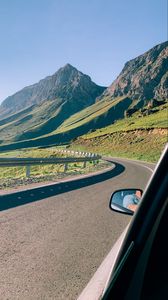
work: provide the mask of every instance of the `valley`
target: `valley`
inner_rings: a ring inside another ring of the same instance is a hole
[[[22,149],[68,145],[72,149],[78,147],[87,151],[97,152],[103,155],[120,156],[156,162],[167,140],[168,116],[168,109],[167,105],[168,95],[168,74],[167,70],[168,58],[168,41],[154,47],[143,54],[127,62],[119,75],[108,88],[96,85],[89,76],[84,74],[68,63],[51,76],[46,77],[35,84],[24,88],[20,91],[4,100],[0,107],[0,151],[3,152]]]

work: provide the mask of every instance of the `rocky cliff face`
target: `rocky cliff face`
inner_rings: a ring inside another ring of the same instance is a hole
[[[106,88],[99,86],[92,82],[89,76],[85,75],[69,64],[68,64],[63,67],[59,69],[53,76],[49,76],[35,84],[24,88],[20,91],[4,100],[0,107],[0,118],[4,117],[12,113],[15,113],[32,105],[36,105],[48,100],[58,99],[62,103],[66,101],[74,103],[74,108],[76,105],[77,111],[85,107],[94,103],[96,97],[100,95]]]
[[[156,46],[150,50],[134,59],[126,63],[122,71],[117,78],[107,89],[99,99],[101,99],[105,96],[109,95],[112,99],[121,96],[126,95],[133,100],[137,100],[141,106],[145,105],[150,99],[165,100],[168,98],[168,91],[167,93],[168,85],[168,42],[166,42]]]

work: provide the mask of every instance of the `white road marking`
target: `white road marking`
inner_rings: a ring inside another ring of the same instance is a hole
[[[136,162],[133,161],[134,164],[141,166],[148,169],[149,170],[153,173],[154,170],[149,167],[142,164],[140,164]]]
[[[120,161],[120,160],[124,162],[124,161],[128,162],[127,161],[131,163],[133,163],[137,165],[148,169],[149,170],[151,170],[149,171],[153,173],[154,169],[152,169],[149,167],[144,165],[144,163],[145,163],[147,162],[138,163],[138,161],[136,160],[127,159],[121,158],[113,158],[115,159],[119,161]],[[151,164],[155,166],[154,162],[153,164],[152,162]]]

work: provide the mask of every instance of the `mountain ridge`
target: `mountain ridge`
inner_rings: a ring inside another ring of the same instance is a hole
[[[47,145],[55,143],[57,145],[65,142],[69,142],[83,134],[94,131],[116,122],[117,120],[129,117],[137,112],[137,118],[142,118],[145,116],[156,113],[158,108],[162,106],[166,101],[168,97],[168,70],[167,72],[168,59],[167,55],[168,51],[168,41],[154,47],[143,54],[127,62],[119,75],[108,88],[98,86],[92,82],[90,77],[84,74],[69,64],[67,64],[51,76],[49,76],[39,82],[43,87],[49,82],[53,81],[55,86],[59,87],[61,82],[61,88],[51,93],[52,97],[44,100],[43,99],[30,107],[9,116],[5,119],[0,119],[0,133],[1,137],[0,142],[1,145],[6,144],[5,149],[9,143],[13,143],[13,147],[29,147]],[[166,109],[164,105],[161,109]]]
[[[81,109],[89,105],[94,103],[95,98],[103,92],[106,88],[97,85],[93,82],[92,82],[90,77],[77,70],[76,68],[69,64],[66,65],[53,74],[42,79],[37,83],[25,87],[13,95],[8,97],[4,100],[0,106],[0,113],[1,119],[6,117],[10,114],[18,112],[24,108],[33,105],[38,105],[44,101],[56,99],[58,98],[64,100],[61,102],[67,101],[71,101],[75,100]]]
[[[168,41],[155,46],[141,55],[127,62],[117,78],[111,84],[98,99],[99,100],[103,99],[104,96],[109,96],[113,99],[121,96],[126,95],[137,102],[135,106],[139,108],[147,104],[151,99],[164,100],[168,98],[167,90],[168,84],[168,74],[167,70],[168,64]]]

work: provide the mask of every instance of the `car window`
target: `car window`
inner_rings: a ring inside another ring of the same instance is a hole
[[[1,278],[0,299],[58,299],[77,299],[93,277],[98,284],[102,295],[108,284],[112,268],[115,264],[127,231],[141,204],[144,193],[167,142],[167,111],[168,107],[167,83],[168,43],[165,38],[167,25],[166,6],[165,1],[122,1],[76,1],[41,0],[31,1],[1,1],[0,10],[0,138],[0,262]],[[94,277],[99,269],[101,280]],[[115,195],[115,204],[111,199]],[[92,290],[97,291],[97,285]],[[108,264],[106,257],[110,257]]]

